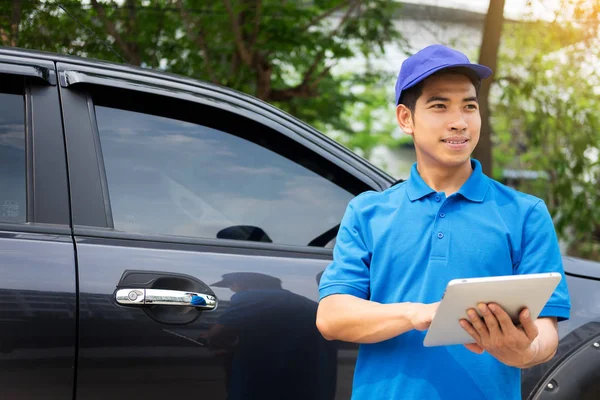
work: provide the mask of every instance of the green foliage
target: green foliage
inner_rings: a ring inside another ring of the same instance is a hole
[[[386,43],[398,42],[402,39],[393,22],[399,8],[398,3],[392,0],[162,0],[93,0],[85,2],[61,0],[66,12],[53,1],[26,2],[29,6],[21,12],[19,47],[76,55],[161,69],[226,86],[254,95],[277,106],[310,123],[324,121],[349,132],[340,114],[354,98],[344,90],[350,81],[365,81],[364,73],[359,72],[343,77],[335,77],[330,70],[339,62],[362,53],[367,59],[380,56]],[[6,0],[3,4],[6,9],[12,3]],[[108,48],[107,41],[114,49]]]
[[[597,244],[600,239],[600,139],[600,76],[595,66],[600,60],[600,50],[597,45],[597,30],[588,30],[590,25],[580,25],[559,18],[552,24],[539,22],[505,26],[503,44],[493,105],[494,151],[495,173],[499,176],[503,168],[538,171],[546,174],[547,178],[521,181],[519,189],[538,195],[546,201],[553,216],[558,234],[568,243],[573,253],[587,257],[599,257]]]

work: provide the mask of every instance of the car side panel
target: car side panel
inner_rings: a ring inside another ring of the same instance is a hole
[[[0,399],[71,399],[73,394],[76,329],[76,304],[73,244],[69,235],[0,232],[0,253],[2,262],[0,268],[0,300],[2,304],[0,315]]]
[[[126,399],[139,396],[145,399],[162,399],[193,395],[213,399],[240,398],[227,393],[229,380],[238,380],[245,376],[255,379],[246,386],[236,386],[235,391],[243,391],[243,398],[297,398],[303,388],[318,396],[303,398],[349,399],[356,349],[338,350],[338,343],[319,340],[315,325],[315,316],[318,298],[318,277],[330,260],[303,256],[285,257],[267,253],[263,256],[237,254],[192,245],[180,246],[135,243],[120,240],[77,237],[77,244],[80,273],[80,340],[77,400]],[[217,310],[203,313],[196,321],[185,325],[168,325],[152,320],[142,309],[117,305],[114,298],[115,289],[124,271],[129,269],[184,274],[194,277],[209,285],[218,282],[224,274],[239,272],[257,272],[281,279],[283,289],[299,297],[288,304],[271,304],[269,299],[254,298],[243,316],[238,315],[240,339],[257,350],[258,359],[253,359],[234,345],[218,349],[207,347],[201,338],[230,314],[233,291],[228,288],[211,286],[219,302]],[[322,362],[316,364],[309,361],[312,343],[320,343]],[[280,331],[286,325],[298,327],[287,337],[274,338],[269,332]],[[265,377],[259,383],[252,371],[244,368],[261,369],[272,374],[277,370],[278,376]],[[270,307],[272,316],[266,319],[263,309]],[[295,365],[291,357],[307,357]],[[303,367],[320,368],[318,372],[304,371]],[[231,371],[232,363],[242,370]],[[298,354],[302,348],[308,349],[305,354]]]

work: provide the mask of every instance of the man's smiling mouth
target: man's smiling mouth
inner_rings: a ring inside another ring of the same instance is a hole
[[[446,139],[442,139],[442,142],[452,144],[462,144],[466,143],[469,139],[462,139],[458,140],[452,139],[454,140]]]

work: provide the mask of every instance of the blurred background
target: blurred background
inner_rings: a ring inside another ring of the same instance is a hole
[[[82,1],[0,0],[0,45],[54,52],[129,64],[184,75],[246,92],[274,105],[311,124],[323,132],[368,159],[397,178],[406,178],[415,159],[411,138],[400,130],[395,121],[394,83],[402,62],[408,55],[434,42],[449,45],[467,54],[471,60],[491,67],[496,73],[483,84],[480,100],[483,121],[481,140],[474,157],[481,161],[487,174],[508,185],[543,198],[552,213],[564,253],[600,261],[600,83],[599,79],[600,55],[599,18],[600,0],[429,0],[425,1],[363,0],[86,0]]]

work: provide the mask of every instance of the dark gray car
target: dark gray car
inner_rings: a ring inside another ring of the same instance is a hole
[[[319,277],[331,260],[337,228],[349,199],[366,190],[383,190],[394,184],[394,179],[307,125],[257,99],[223,88],[176,76],[121,65],[15,49],[0,49],[0,330],[0,399],[159,399],[189,396],[211,399],[349,399],[357,345],[325,341],[314,327]],[[573,297],[573,319],[559,325],[565,346],[551,363],[524,372],[524,398],[557,398],[598,396],[600,317],[600,264],[565,258],[569,286]]]

